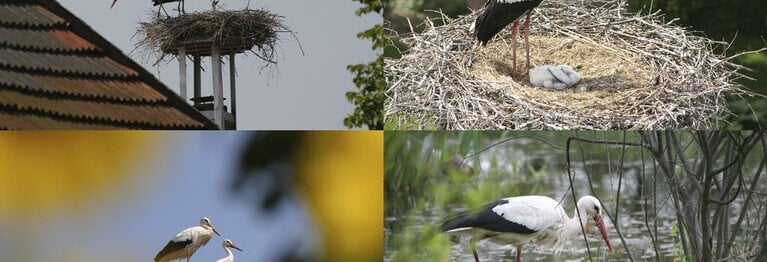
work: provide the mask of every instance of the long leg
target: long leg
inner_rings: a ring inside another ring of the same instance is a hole
[[[517,45],[516,41],[517,35],[518,25],[518,21],[515,21],[512,27],[512,47],[513,51],[512,60],[513,64],[512,65],[512,69],[513,73],[516,73],[517,69],[516,68],[516,53]]]
[[[521,252],[519,248],[516,248],[516,262],[520,262],[521,256]]]
[[[170,17],[163,5],[160,5],[160,9],[158,11],[158,18],[160,15],[160,10],[161,10],[165,13],[167,17]]]
[[[472,254],[474,255],[475,261],[475,262],[479,262],[479,257],[476,248],[476,242],[480,241],[478,240],[480,239],[471,239],[470,242],[470,246],[472,250]]]
[[[529,45],[528,36],[529,38],[530,25],[530,21],[531,11],[529,11],[526,16],[526,18],[524,26],[525,34],[524,32],[524,37],[525,43],[524,43],[526,51],[526,66],[525,71],[527,71],[530,67],[530,62]]]

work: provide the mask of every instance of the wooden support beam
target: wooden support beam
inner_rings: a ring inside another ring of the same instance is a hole
[[[180,95],[185,102],[187,102],[188,97],[187,96],[187,75],[186,52],[184,47],[180,47],[178,51],[179,71],[180,83],[179,81],[180,89]]]
[[[222,71],[221,67],[222,61],[220,50],[220,47],[217,43],[212,46],[212,54],[211,58],[212,68],[213,93],[214,99],[214,122],[219,125],[220,129],[223,130],[225,129],[225,124],[224,115],[225,113],[223,101],[223,92]]]
[[[237,120],[236,115],[236,79],[235,54],[231,53],[229,56],[230,86],[230,109],[233,119],[234,127],[235,131],[237,129],[236,124]]]

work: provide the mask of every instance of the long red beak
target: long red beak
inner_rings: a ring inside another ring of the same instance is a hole
[[[610,252],[612,252],[612,249],[604,222],[602,217],[600,214],[596,214],[598,215],[595,215],[594,219],[597,224],[603,239],[607,245]]]

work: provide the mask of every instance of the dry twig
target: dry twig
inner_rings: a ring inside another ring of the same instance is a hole
[[[385,119],[401,128],[478,129],[680,129],[707,129],[720,127],[728,113],[725,95],[739,96],[754,95],[734,81],[746,77],[739,72],[745,69],[731,62],[733,58],[714,53],[716,47],[726,48],[727,44],[691,34],[686,29],[663,22],[658,13],[640,16],[625,13],[623,0],[591,1],[547,0],[534,12],[531,33],[531,61],[533,65],[552,64],[569,64],[584,77],[574,89],[559,91],[533,87],[527,82],[515,82],[509,77],[511,58],[510,30],[505,30],[486,47],[475,50],[470,28],[478,13],[454,19],[443,17],[446,25],[436,26],[427,19],[423,33],[413,33],[401,39],[410,49],[401,59],[387,59],[385,69],[388,101],[385,107]],[[520,55],[520,64],[524,65],[524,55]]]

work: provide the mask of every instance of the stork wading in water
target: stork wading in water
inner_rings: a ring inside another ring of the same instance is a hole
[[[220,235],[207,217],[203,217],[200,221],[198,226],[188,228],[175,235],[155,257],[154,261],[159,262],[166,262],[178,259],[185,258],[187,262],[189,262],[191,257],[200,247],[205,245],[211,238],[213,233],[220,236]]]
[[[521,250],[526,244],[531,243],[543,248],[550,248],[555,251],[560,251],[566,241],[582,232],[581,224],[588,234],[594,225],[597,226],[608,249],[612,251],[611,246],[601,213],[602,208],[599,200],[591,196],[585,196],[579,199],[576,210],[572,218],[568,217],[566,213],[556,200],[544,196],[522,196],[506,198],[488,204],[476,213],[462,212],[450,218],[441,225],[441,231],[449,233],[463,234],[471,236],[470,245],[476,262],[480,261],[476,248],[476,242],[485,239],[504,245],[513,245],[516,250],[516,261],[519,262],[521,257]]]
[[[482,46],[486,46],[489,41],[503,29],[508,25],[513,23],[512,30],[512,47],[513,51],[512,60],[512,74],[517,73],[516,62],[516,40],[520,17],[525,16],[525,21],[523,26],[526,55],[526,68],[530,68],[529,45],[528,37],[531,11],[540,4],[543,0],[487,0],[484,10],[478,17],[473,26],[475,36]]]
[[[242,251],[239,247],[235,246],[231,240],[227,239],[223,241],[222,245],[227,254],[226,257],[220,259],[215,262],[234,262],[234,258],[233,254],[229,248],[233,248]]]

